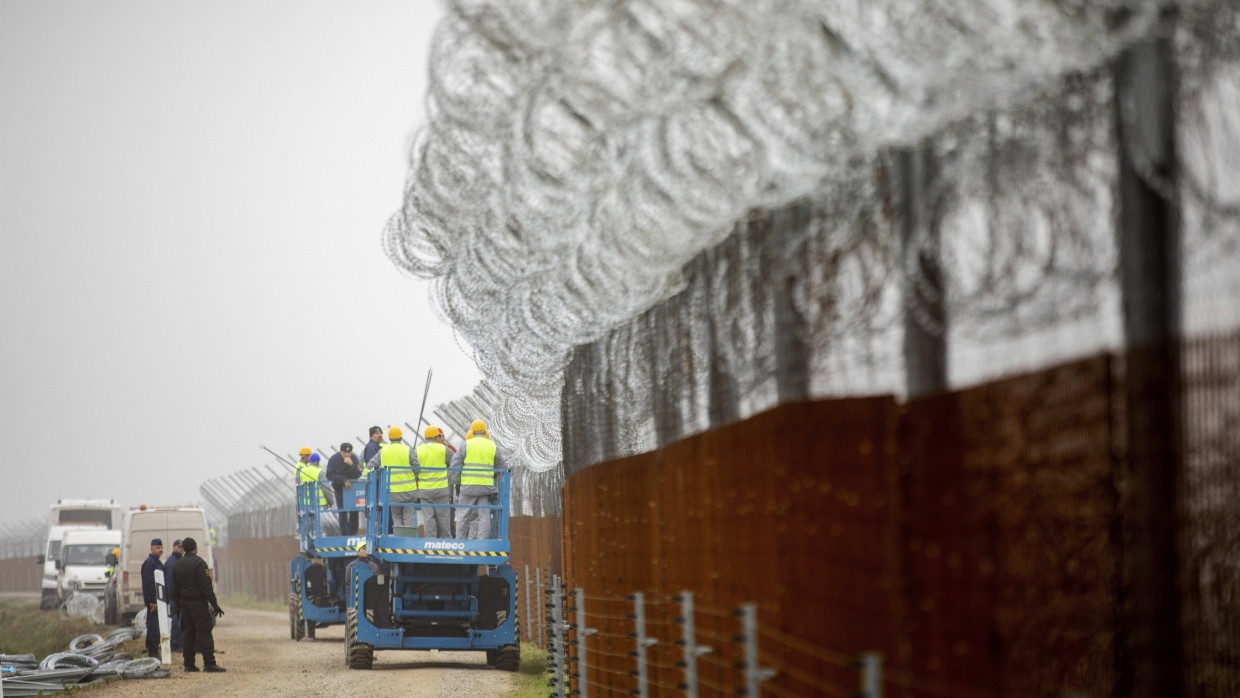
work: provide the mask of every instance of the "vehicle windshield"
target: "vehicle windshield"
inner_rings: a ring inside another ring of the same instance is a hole
[[[113,544],[88,544],[86,545],[74,545],[66,546],[62,557],[64,565],[105,565],[108,553],[117,546]]]
[[[61,545],[61,541],[57,540],[53,541],[49,541],[47,556],[47,560],[55,560],[59,552]]]

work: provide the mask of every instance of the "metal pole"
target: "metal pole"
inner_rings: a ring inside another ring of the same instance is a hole
[[[1180,583],[1182,566],[1178,543],[1183,462],[1180,365],[1182,282],[1179,196],[1175,148],[1176,68],[1171,37],[1175,35],[1174,15],[1169,12],[1152,36],[1120,53],[1114,68],[1119,150],[1118,190],[1120,279],[1126,348],[1123,382],[1126,398],[1127,493],[1122,525],[1129,542],[1123,548],[1122,587],[1128,597],[1119,639],[1123,653],[1116,695],[1146,698],[1186,694]]]
[[[867,652],[860,655],[859,661],[861,669],[861,687],[860,698],[882,698],[882,680],[881,676],[882,656],[876,652]]]
[[[531,636],[533,617],[532,608],[530,600],[531,596],[529,564],[524,565],[524,574],[522,581],[525,593],[525,607],[526,611],[525,615],[526,621],[524,625],[524,637],[528,640]]]
[[[630,598],[634,601],[635,641],[636,674],[638,685],[637,689],[639,698],[648,698],[649,694],[648,681],[648,648],[656,644],[658,639],[646,637],[646,629],[644,603],[644,593],[636,592]]]
[[[947,386],[947,315],[941,258],[941,234],[936,201],[932,194],[931,182],[935,176],[933,155],[926,145],[914,149],[895,151],[893,155],[894,194],[902,245],[904,297],[904,334],[903,345],[906,374],[906,389],[910,398],[944,390]]]
[[[588,668],[586,644],[586,637],[598,633],[596,629],[586,627],[586,616],[584,606],[584,588],[576,588],[575,593],[575,610],[578,651],[578,693],[583,698],[588,698]]]
[[[295,486],[288,482],[279,471],[271,467],[272,466],[268,463],[264,466],[268,472],[271,473],[275,482],[282,484],[288,487],[291,491],[295,492]]]
[[[287,459],[264,445],[260,445],[260,448],[270,453],[282,462],[292,468],[295,468],[295,459],[287,458]]]
[[[563,641],[563,612],[562,597],[557,578],[553,576],[551,587],[548,591],[551,597],[551,621],[549,627],[551,648],[552,652],[553,674],[552,684],[555,697],[562,698],[566,697],[565,682],[565,676],[566,654]]]
[[[417,438],[419,443],[422,441],[421,430],[426,402],[429,392],[433,370],[433,368],[428,367],[428,371],[424,391],[422,403],[419,411],[418,426],[414,431],[418,434]]]
[[[757,608],[755,604],[750,603],[741,605],[739,612],[742,619],[742,636],[744,648],[744,669],[746,685],[744,695],[754,698],[760,696],[760,684],[774,676],[776,671],[761,667],[759,662]],[[870,698],[882,698],[879,696],[871,696]]]
[[[686,693],[687,698],[698,698],[698,683],[696,659],[700,656],[710,653],[713,649],[708,646],[700,646],[695,644],[694,611],[693,592],[687,591],[682,591],[679,596],[681,607],[682,637],[684,672],[685,680],[681,687]]]
[[[537,636],[540,646],[546,647],[545,630],[544,618],[542,613],[538,613],[536,618],[537,624]],[[536,598],[541,601],[544,597],[542,578],[542,568],[535,568]]]

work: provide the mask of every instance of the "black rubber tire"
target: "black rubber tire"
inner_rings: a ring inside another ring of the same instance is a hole
[[[315,640],[315,630],[316,624],[311,621],[303,621],[303,634],[305,639],[310,640]]]
[[[290,613],[290,621],[293,627],[291,631],[294,641],[301,641],[304,637],[304,624],[301,617],[301,596],[299,593],[291,596]]]
[[[290,594],[288,599],[290,639],[294,641],[298,640],[297,633],[297,624],[295,604],[295,598],[293,594]]]
[[[346,620],[346,632],[347,662],[350,669],[361,670],[370,670],[373,665],[373,647],[368,644],[357,642],[357,617],[355,608],[350,608]]]
[[[56,590],[43,589],[40,602],[40,610],[55,610],[61,605]]]
[[[495,666],[497,660],[500,652],[496,649],[487,649],[486,652],[486,661],[489,666]]]
[[[520,667],[520,647],[512,645],[508,645],[498,649],[498,656],[494,664],[495,667],[501,670],[512,672],[518,671]]]

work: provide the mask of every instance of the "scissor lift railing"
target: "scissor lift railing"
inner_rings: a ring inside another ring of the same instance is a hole
[[[318,482],[300,483],[297,488],[298,534],[299,551],[327,558],[356,556],[355,545],[363,539],[360,534],[349,535],[327,534],[324,530],[325,517],[333,517],[337,522],[344,513],[357,513],[360,517],[366,510],[367,480],[356,480],[343,489],[343,502],[325,505],[319,504],[321,490],[328,490]]]
[[[497,565],[507,561],[510,552],[509,531],[509,510],[511,474],[505,469],[493,469],[498,493],[491,504],[465,505],[454,502],[443,504],[416,502],[391,502],[390,481],[393,472],[406,471],[422,472],[419,467],[387,466],[376,471],[377,477],[371,477],[367,483],[366,498],[376,503],[366,521],[366,539],[373,544],[367,548],[377,559],[387,562],[437,562],[459,564],[467,561],[460,558],[480,558],[478,564]],[[390,521],[396,507],[410,508],[415,512],[414,521],[439,509],[448,509],[453,520],[457,511],[464,509],[476,509],[483,512],[483,520],[490,519],[489,531],[485,539],[463,539],[460,532],[456,532],[456,537],[418,537],[415,527],[412,535],[402,535],[394,531]],[[461,468],[448,468],[450,475],[458,474]]]

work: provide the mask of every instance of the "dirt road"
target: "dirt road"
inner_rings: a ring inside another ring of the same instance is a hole
[[[483,653],[421,652],[376,652],[374,668],[369,671],[349,670],[344,666],[343,626],[317,629],[317,640],[290,641],[287,614],[239,609],[228,610],[215,629],[218,662],[227,669],[227,674],[183,673],[180,656],[175,654],[170,679],[117,681],[96,691],[107,698],[195,695],[228,696],[284,696],[399,695],[403,697],[478,696],[502,696],[512,688],[512,674],[488,667]]]

